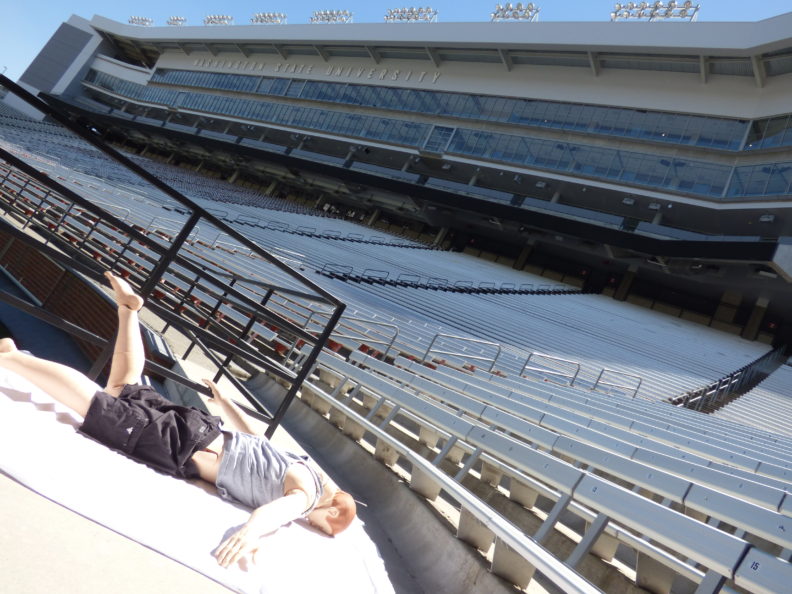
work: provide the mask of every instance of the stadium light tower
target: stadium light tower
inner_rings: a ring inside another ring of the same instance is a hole
[[[656,21],[676,19],[691,22],[696,20],[700,9],[700,5],[694,5],[692,1],[679,2],[672,0],[666,3],[661,1],[647,2],[616,3],[610,17],[612,21],[632,19],[652,22]]]
[[[186,18],[182,16],[172,16],[165,22],[170,26],[183,26],[186,22]]]
[[[204,25],[233,25],[233,17],[229,15],[207,15],[204,19]]]
[[[420,8],[411,8],[404,8],[388,9],[384,18],[385,22],[437,22],[438,11],[430,7]]]
[[[129,24],[140,26],[153,26],[154,20],[150,18],[146,17],[138,16],[131,16],[129,19]]]
[[[271,12],[260,12],[254,14],[251,18],[251,24],[286,24],[287,16],[285,13]]]
[[[347,10],[321,10],[314,12],[309,21],[312,24],[346,23],[352,23],[353,13]]]
[[[517,20],[521,20],[531,22],[537,22],[540,8],[532,2],[523,5],[520,1],[514,5],[508,3],[503,6],[499,4],[496,5],[495,9],[491,14],[491,20],[494,22],[498,21]]]

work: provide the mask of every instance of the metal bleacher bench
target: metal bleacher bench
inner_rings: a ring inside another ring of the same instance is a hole
[[[393,382],[335,356],[322,354],[317,368],[332,371],[341,390],[350,381],[362,387],[373,401],[366,419],[370,423],[379,414],[386,416],[378,425],[383,428],[401,413],[417,421],[427,433],[440,431],[449,436],[447,441],[467,442],[474,450],[455,480],[460,480],[480,455],[487,454],[504,463],[503,469],[513,469],[513,476],[525,475],[552,487],[561,495],[547,519],[533,538],[542,543],[561,515],[573,502],[592,508],[601,518],[596,530],[601,530],[611,521],[629,528],[670,549],[682,552],[690,559],[707,567],[709,572],[701,581],[702,587],[717,589],[724,580],[733,578],[751,544],[745,540],[618,486],[495,429],[491,425],[520,422],[520,433],[527,433],[527,439],[550,449],[557,443],[567,456],[589,454],[589,462],[599,461],[605,471],[634,484],[647,488],[708,515],[740,526],[742,533],[749,532],[787,549],[791,547],[792,520],[776,511],[767,510],[613,453],[606,453],[593,446],[583,447],[580,443],[481,403],[468,396],[448,390],[444,391],[444,402],[461,408],[455,409],[409,392]],[[792,579],[788,561],[772,557],[765,559],[761,579],[772,581],[776,575]],[[593,533],[588,538],[584,535],[575,558],[579,559],[593,546],[597,535]],[[384,364],[360,353],[352,353],[351,361],[375,366]],[[742,567],[741,579],[758,579],[759,573],[753,571],[746,573]],[[339,393],[334,396],[340,398],[349,397]]]
[[[590,429],[567,418],[551,415],[547,407],[545,414],[534,410],[533,419],[520,418],[462,394],[447,389],[387,364],[358,353],[350,355],[350,361],[388,375],[438,399],[446,402],[493,426],[497,426],[548,450],[618,477],[686,507],[719,519],[776,544],[784,549],[792,549],[792,519],[778,513],[787,497],[783,491],[740,480],[723,481],[718,490],[696,484],[682,473],[678,476],[631,458],[638,449],[613,437]],[[747,494],[762,498],[768,509],[740,499]],[[496,395],[490,395],[493,400],[507,406],[512,402]],[[578,415],[562,410],[573,419]],[[733,492],[738,496],[725,495],[722,491]]]

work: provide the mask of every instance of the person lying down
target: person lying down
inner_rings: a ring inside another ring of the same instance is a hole
[[[73,368],[19,351],[11,338],[0,339],[0,366],[23,377],[84,418],[78,431],[154,469],[179,478],[200,478],[216,486],[221,497],[253,509],[246,523],[215,550],[214,555],[221,566],[228,567],[247,558],[254,562],[261,538],[293,520],[304,518],[314,527],[329,535],[335,535],[346,529],[356,517],[356,506],[352,497],[340,489],[307,458],[277,449],[264,437],[257,436],[250,418],[209,379],[204,380],[220,410],[222,418],[200,410],[175,405],[149,387],[140,384],[145,358],[138,317],[144,302],[123,279],[108,272],[104,274],[113,289],[118,310],[118,328],[107,386],[100,392],[90,379]],[[224,421],[233,429],[226,431]]]

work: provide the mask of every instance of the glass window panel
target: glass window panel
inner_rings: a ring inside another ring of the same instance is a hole
[[[558,104],[556,114],[556,126],[565,129],[569,129],[571,118],[574,122],[575,117],[571,117],[572,115],[572,106],[569,104]]]
[[[541,102],[529,101],[522,101],[522,104],[515,109],[513,113],[514,121],[520,123],[532,125],[537,123],[540,119],[543,112],[543,106]]]
[[[573,163],[572,168],[575,171],[589,175],[593,175],[596,166],[598,149],[592,147],[580,146],[581,145],[574,146],[570,145],[569,150],[572,156]]]
[[[732,176],[728,194],[730,196],[740,196],[744,195],[746,185],[750,179],[750,172],[745,170],[748,168],[742,167],[735,167]]]
[[[780,163],[763,167],[763,171],[770,170],[769,177],[765,193],[771,195],[788,194],[790,187],[790,183],[792,180],[792,164],[786,163]]]
[[[646,155],[642,163],[642,170],[637,179],[654,186],[661,186],[668,177],[669,182],[677,177],[677,167],[673,160],[671,159],[654,156]]]
[[[289,79],[274,79],[271,87],[269,93],[275,95],[283,95],[289,83]]]
[[[743,179],[743,196],[759,196],[763,195],[767,184],[767,180],[769,176],[769,171],[762,172],[764,165],[753,165],[755,166],[741,167],[745,172]]]
[[[788,127],[789,116],[785,115],[768,120],[764,131],[764,135],[762,143],[762,148],[776,147],[781,145],[785,133]]]
[[[574,122],[570,121],[569,129],[580,130],[588,130],[594,120],[594,108],[590,106],[575,106],[571,113],[574,114]]]
[[[482,113],[487,114],[490,119],[506,122],[510,121],[514,110],[521,101],[515,99],[501,98],[485,98],[481,97],[480,100]]]
[[[642,156],[634,153],[619,152],[622,165],[622,174],[620,178],[621,180],[630,182],[635,180],[641,169]]]
[[[325,83],[321,83],[317,97],[322,100],[351,104],[352,105],[361,105],[362,88],[356,85]]]
[[[259,84],[257,92],[263,94],[269,94],[276,79],[268,78],[262,78]]]
[[[687,164],[695,173],[695,180],[693,188],[694,192],[715,196],[720,196],[730,172],[730,168],[726,166],[709,165],[701,162],[692,162]]]
[[[303,89],[305,82],[301,80],[291,80],[286,91],[286,97],[299,97]]]

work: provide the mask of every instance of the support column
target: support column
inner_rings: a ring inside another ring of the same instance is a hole
[[[433,246],[440,246],[445,239],[449,231],[449,227],[442,227],[438,232],[433,241]]]
[[[237,179],[239,175],[241,169],[237,168],[231,176],[229,177],[228,182],[229,183],[234,184]]]
[[[147,144],[140,153],[140,156],[145,156],[148,150],[149,146]]]
[[[200,172],[202,169],[204,165],[204,161],[202,160],[197,167],[195,171],[198,172]]]
[[[621,282],[614,295],[614,300],[625,301],[628,295],[637,273],[637,265],[631,265],[623,277]]]
[[[173,160],[175,157],[175,153],[171,153],[166,161],[166,164],[170,164]]]
[[[758,336],[761,325],[769,305],[769,300],[763,297],[759,297],[756,302],[750,316],[748,321],[742,331],[741,336],[748,340],[755,340]]]
[[[371,215],[366,223],[366,225],[370,227],[374,225],[377,221],[378,220],[381,213],[381,210],[378,208],[374,210],[374,211]]]
[[[550,202],[554,204],[559,202],[561,195],[560,191],[556,190],[553,195],[550,201]]]
[[[742,301],[742,294],[735,291],[725,291],[722,296],[713,318],[717,321],[729,324],[733,323],[738,309]]]
[[[524,267],[528,259],[532,253],[534,246],[534,242],[529,242],[525,244],[513,265],[513,268],[517,270],[522,270]]]
[[[350,147],[343,163],[342,167],[347,168],[351,167],[351,166],[354,161],[354,156],[356,152],[356,147]]]
[[[273,180],[268,187],[264,193],[269,196],[273,194],[273,193],[276,189],[278,184],[277,180]]]

